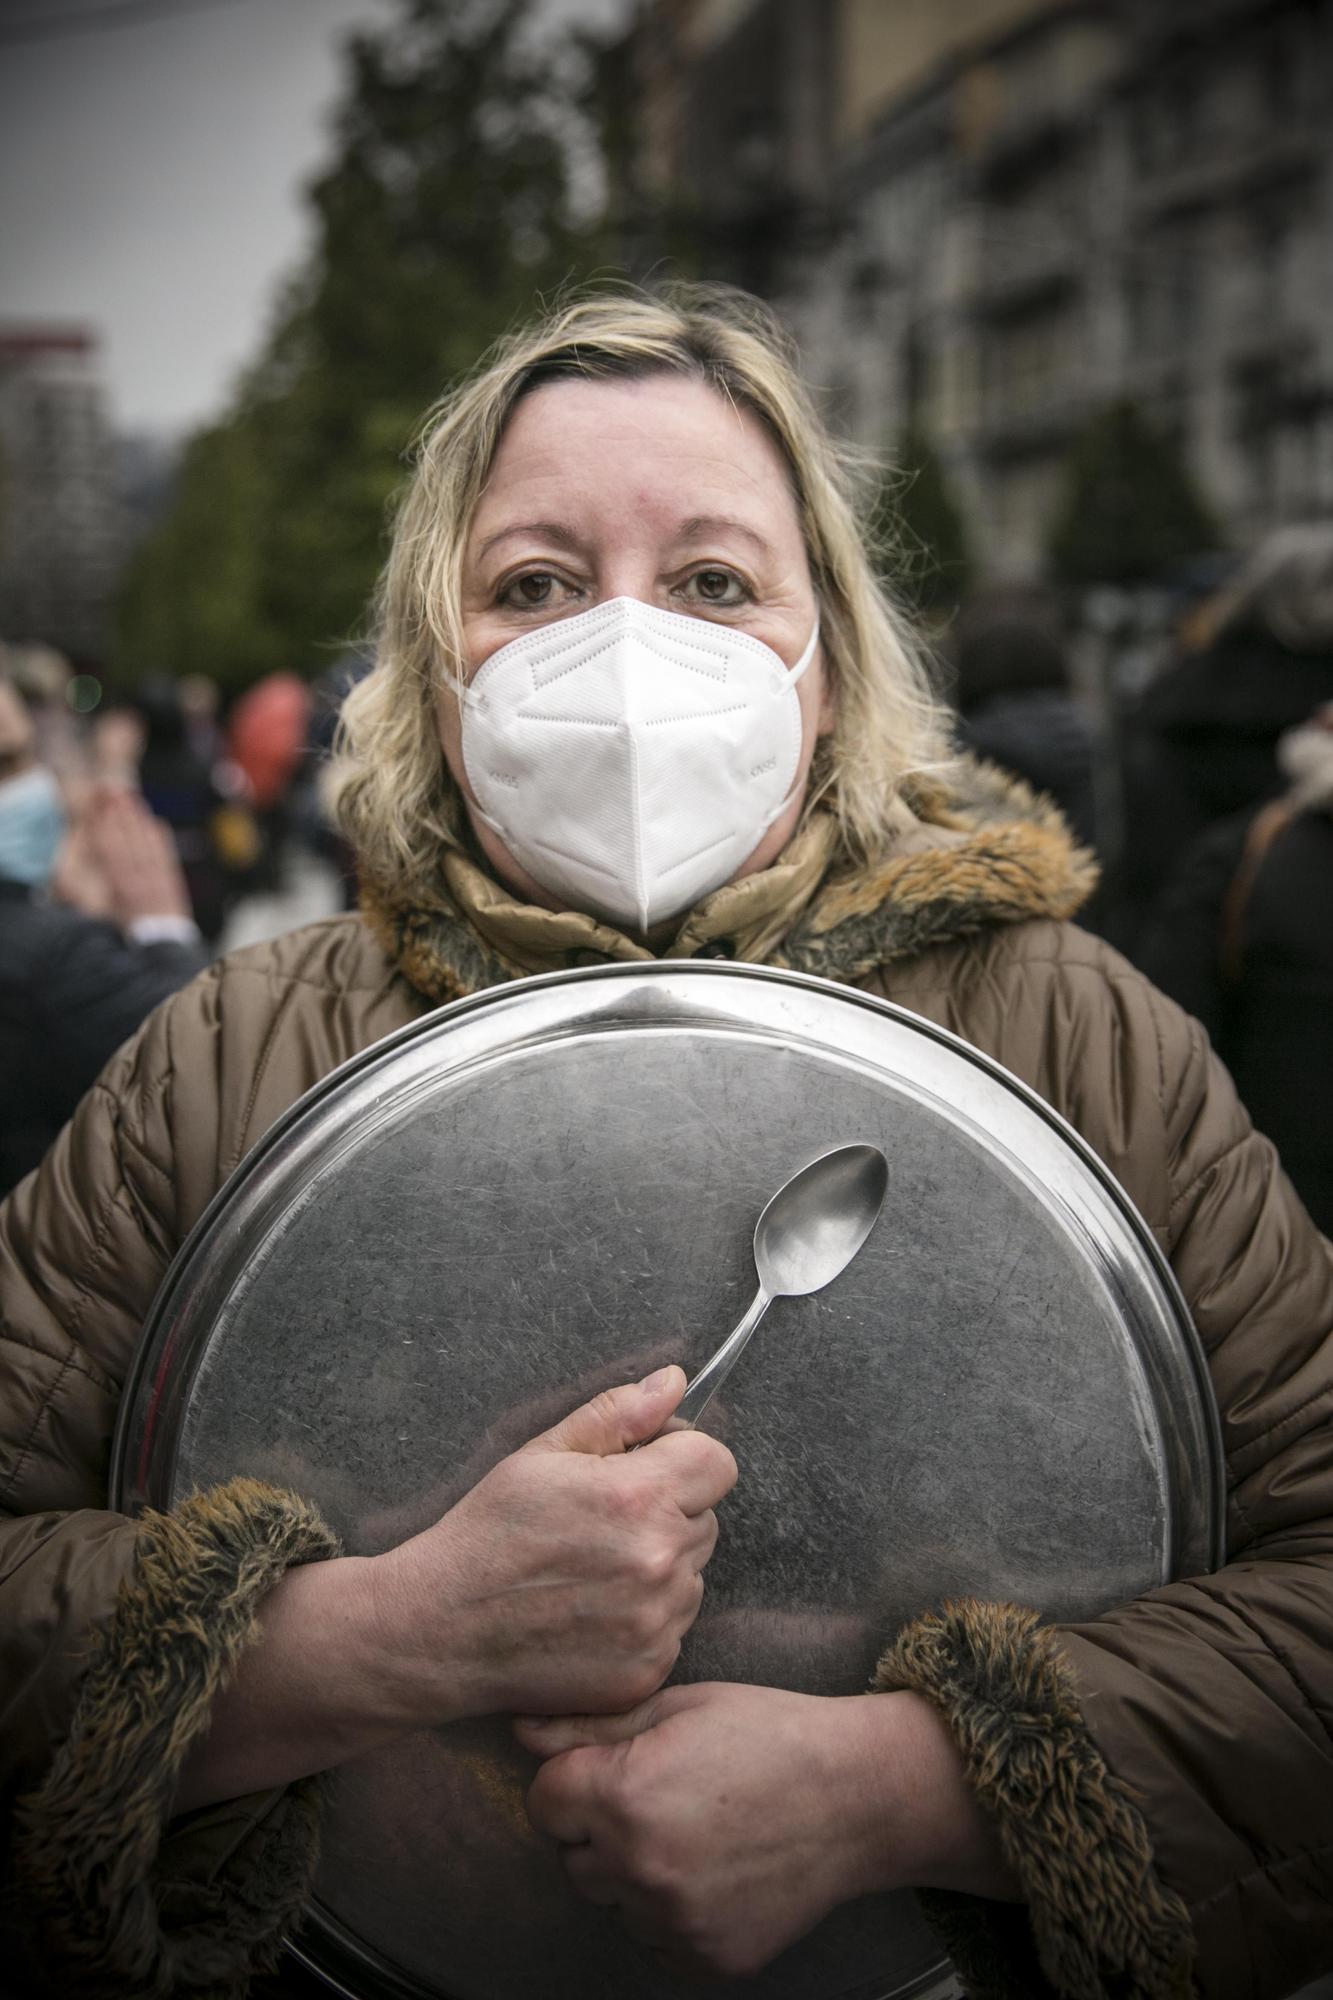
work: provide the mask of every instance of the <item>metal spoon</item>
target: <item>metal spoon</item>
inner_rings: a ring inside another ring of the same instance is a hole
[[[759,1284],[755,1299],[738,1325],[688,1385],[670,1427],[693,1426],[718,1388],[724,1383],[774,1297],[810,1295],[831,1283],[859,1252],[879,1216],[887,1187],[888,1169],[884,1154],[873,1145],[857,1144],[839,1147],[806,1165],[772,1196],[758,1219],[754,1234],[754,1255]]]

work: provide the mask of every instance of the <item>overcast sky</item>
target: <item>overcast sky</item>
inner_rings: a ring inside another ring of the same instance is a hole
[[[330,114],[340,87],[339,47],[349,31],[395,19],[399,0],[0,0],[0,319],[76,319],[100,330],[113,422],[120,430],[177,432],[218,412],[237,373],[258,350],[281,276],[299,260],[309,235],[300,189],[328,154]],[[543,13],[554,21],[623,19],[631,0],[538,0]],[[99,12],[115,19],[91,29],[81,24]]]

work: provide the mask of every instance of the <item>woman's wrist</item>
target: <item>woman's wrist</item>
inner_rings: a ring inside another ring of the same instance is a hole
[[[844,1807],[840,1828],[849,1898],[876,1891],[936,1887],[1004,1900],[1021,1900],[1022,1890],[1003,1857],[995,1824],[983,1811],[965,1777],[961,1755],[942,1719],[924,1698],[906,1691],[845,1698],[829,1702],[837,1765],[837,1791]]]
[[[289,1571],[266,1604],[263,1616],[265,1641],[278,1660],[305,1661],[305,1675],[313,1681],[317,1705],[331,1731],[345,1730],[349,1741],[358,1744],[367,1731],[393,1732],[413,1726],[418,1719],[407,1702],[396,1674],[391,1635],[385,1628],[377,1583],[378,1558],[346,1557]]]
[[[208,1731],[187,1752],[177,1785],[175,1811],[190,1810],[219,1799],[288,1783],[367,1751],[414,1724],[414,1718],[397,1687],[384,1653],[371,1559],[339,1557],[291,1568],[268,1594],[259,1612],[259,1633],[243,1654],[229,1683],[212,1701]]]
[[[398,1728],[433,1727],[487,1712],[494,1706],[478,1660],[472,1658],[466,1640],[462,1591],[452,1592],[446,1540],[447,1517],[432,1530],[431,1562],[425,1563],[412,1540],[366,1561],[352,1598],[350,1651],[365,1698],[383,1719]],[[459,1601],[452,1617],[447,1608],[452,1594]],[[441,1645],[442,1624],[450,1636]]]

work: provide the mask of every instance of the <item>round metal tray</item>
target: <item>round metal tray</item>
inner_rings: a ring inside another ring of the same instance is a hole
[[[859,1692],[900,1624],[950,1595],[1017,1599],[1061,1620],[1080,1619],[1221,1559],[1222,1459],[1205,1366],[1184,1305],[1144,1225],[1090,1150],[1031,1091],[965,1044],[902,1010],[819,980],[732,964],[657,962],[523,980],[430,1015],[346,1064],[292,1108],[225,1186],[174,1263],[148,1323],[115,1442],[114,1503],[169,1507],[194,1488],[248,1472],[312,1497],[354,1553],[384,1550],[433,1520],[500,1458],[599,1388],[672,1360],[697,1368],[750,1301],[753,1222],[773,1189],[817,1153],[855,1139],[880,1145],[891,1168],[885,1213],[856,1261],[821,1295],[778,1303],[704,1421],[734,1449],[742,1471],[676,1678],[756,1681],[825,1693]],[[322,1870],[298,1955],[357,2000],[672,2000],[693,1990],[567,1889],[555,1855],[528,1829],[522,1800],[532,1769],[500,1719],[419,1734],[330,1775]],[[867,1899],[836,1913],[756,1980],[709,1989],[775,2000],[876,2000],[950,1990],[938,1948],[906,1895]]]

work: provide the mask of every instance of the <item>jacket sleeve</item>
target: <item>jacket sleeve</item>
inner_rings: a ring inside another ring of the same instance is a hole
[[[1199,1993],[1207,2000],[1278,2000],[1333,1965],[1333,1251],[1306,1216],[1267,1141],[1254,1132],[1199,1026],[1137,981],[1152,1023],[1155,1118],[1129,1134],[1128,1145],[1165,1147],[1169,1195],[1162,1236],[1205,1348],[1222,1422],[1228,1485],[1228,1560],[1218,1572],[1170,1585],[1078,1627],[1042,1629],[1034,1613],[1009,1605],[953,1604],[907,1628],[881,1664],[879,1685],[917,1688],[943,1712],[1028,1897],[1025,1912],[938,1894],[922,1899],[977,1994],[1054,1993],[1075,2000]]]
[[[64,1122],[122,1043],[131,1037],[155,1008],[203,970],[207,954],[202,944],[163,940],[142,946],[126,939],[113,925],[84,918],[75,912],[59,910],[44,949],[37,983],[43,1058],[54,1122]]]
[[[245,1480],[193,1498],[172,1514],[131,1521],[108,1510],[105,1475],[118,1398],[145,1314],[176,1245],[170,1126],[172,1008],[157,1014],[93,1088],[43,1164],[0,1208],[0,1759],[6,1963],[25,1966],[26,1990],[64,1995],[240,1994],[253,1967],[271,1955],[308,1886],[314,1851],[313,1801],[308,1788],[229,1803],[167,1825],[176,1776],[188,1746],[206,1726],[211,1698],[255,1629],[255,1607],[286,1566],[333,1552],[332,1536],[300,1499]]]

